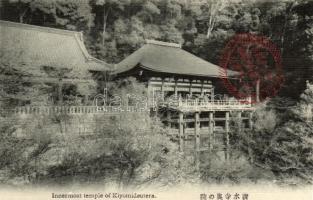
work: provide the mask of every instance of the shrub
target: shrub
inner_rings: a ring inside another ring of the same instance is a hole
[[[24,177],[28,182],[37,184],[46,183],[60,184],[79,183],[90,183],[101,182],[101,184],[114,183],[120,186],[135,186],[139,187],[151,184],[155,186],[168,186],[185,182],[190,180],[197,181],[196,171],[192,162],[185,159],[184,155],[178,152],[178,145],[170,141],[161,122],[156,118],[151,118],[148,112],[124,112],[116,115],[106,113],[102,115],[84,115],[84,120],[77,116],[60,115],[36,116],[20,119],[15,119],[6,125],[2,123],[0,128],[3,140],[0,141],[1,168],[9,168],[11,173],[12,177]],[[83,126],[94,127],[91,133],[78,134],[76,126]],[[16,130],[22,129],[23,134],[19,137],[16,136]],[[133,88],[142,88],[135,83]]]
[[[275,106],[276,100],[271,100],[273,101],[256,110],[253,130],[237,133],[235,139],[239,142],[237,147],[247,153],[254,165],[273,172],[275,176],[273,179],[277,179],[284,183],[288,180],[291,180],[292,184],[312,183],[313,173],[313,164],[312,160],[313,146],[313,127],[312,122],[309,122],[304,119],[301,114],[301,109],[302,101],[292,107]]]

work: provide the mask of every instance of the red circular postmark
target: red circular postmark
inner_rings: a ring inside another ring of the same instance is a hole
[[[222,68],[220,72],[220,77],[224,85],[230,94],[237,98],[241,103],[256,103],[270,97],[275,96],[281,87],[284,80],[281,62],[281,56],[280,51],[268,38],[250,33],[243,34],[237,34],[231,38],[224,49],[219,63]]]

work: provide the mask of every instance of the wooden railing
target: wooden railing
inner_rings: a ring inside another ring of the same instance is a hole
[[[23,107],[18,107],[10,111],[16,114],[23,114],[27,115],[32,114],[86,114],[91,113],[89,114],[102,113],[108,113],[129,112],[144,112],[149,110],[146,108],[139,108],[135,106],[21,106]]]
[[[12,110],[8,110],[4,111],[17,114],[72,114],[105,113],[132,112],[145,112],[149,111],[149,107],[129,106],[21,106],[23,107],[18,107]],[[225,110],[248,109],[252,109],[253,107],[252,105],[247,103],[236,100],[231,100],[225,101],[221,100],[211,101],[206,101],[195,99],[186,99],[184,100],[178,99],[160,103],[164,106],[181,110],[199,111],[204,110]]]
[[[242,100],[224,100],[206,101],[198,99],[180,99],[176,101],[170,100],[172,101],[164,102],[163,105],[168,107],[175,108],[182,110],[223,110],[228,109],[226,110],[247,109],[251,109],[253,108],[252,104],[246,101]]]

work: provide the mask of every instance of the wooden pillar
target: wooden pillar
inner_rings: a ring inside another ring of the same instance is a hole
[[[60,106],[63,102],[63,91],[62,93],[63,88],[63,84],[61,80],[59,80],[58,87],[58,102]]]
[[[195,115],[195,130],[194,128],[195,132],[195,148],[197,152],[200,150],[200,121],[199,112],[196,112]]]
[[[190,80],[189,91],[190,98],[192,95],[192,80]]]
[[[249,112],[249,129],[252,129],[253,127],[253,120],[252,122],[253,116],[253,112]]]
[[[177,84],[178,81],[175,77],[174,81],[175,79],[175,83],[174,92],[176,98],[178,94],[177,86],[178,82]]]
[[[258,78],[256,85],[256,101],[257,103],[260,102],[260,81]]]
[[[225,115],[225,144],[226,146],[225,155],[226,161],[229,157],[229,112],[227,111]]]
[[[211,101],[214,102],[214,87],[212,87],[211,90]]]
[[[164,92],[165,80],[166,79],[162,78],[161,92],[161,93],[163,101],[164,99]]]
[[[210,150],[213,149],[214,143],[215,138],[213,134],[214,134],[214,125],[213,112],[210,112],[209,115],[209,148]]]
[[[204,94],[204,80],[201,80],[201,95],[203,98]]]
[[[184,126],[183,128],[184,124],[183,114],[181,111],[179,114],[179,147],[180,151],[183,151],[184,145]]]

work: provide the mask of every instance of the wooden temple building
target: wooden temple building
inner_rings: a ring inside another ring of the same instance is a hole
[[[170,134],[173,139],[179,142],[181,151],[189,147],[188,143],[192,143],[195,148],[196,152],[218,149],[222,149],[227,150],[229,142],[229,134],[232,120],[239,119],[238,128],[248,128],[252,126],[252,114],[253,108],[250,104],[242,103],[234,98],[227,96],[225,88],[222,87],[220,77],[221,68],[194,55],[182,49],[179,44],[148,40],[143,46],[115,66],[114,73],[118,78],[133,76],[139,81],[146,84],[150,98],[154,98],[157,93],[163,100],[158,110],[159,115],[167,126]],[[226,73],[232,78],[236,78],[237,72],[229,71]]]
[[[95,81],[103,81],[103,74],[109,73],[117,78],[135,77],[139,81],[146,84],[149,100],[157,100],[157,114],[167,126],[170,137],[178,142],[181,150],[185,150],[192,146],[196,152],[208,151],[219,149],[228,150],[229,134],[235,120],[237,128],[252,128],[252,104],[244,104],[234,98],[229,96],[220,79],[222,68],[204,60],[182,49],[179,44],[151,40],[147,40],[143,46],[113,67],[106,63],[91,56],[88,52],[83,42],[83,35],[79,32],[63,30],[4,21],[0,21],[1,36],[0,41],[2,50],[15,52],[22,56],[23,66],[38,69],[36,74],[27,75],[21,78],[26,82],[37,82],[54,85],[58,103],[63,100],[62,96],[66,91],[65,85],[79,86],[83,84],[91,84]],[[44,107],[43,111],[51,109],[55,112],[67,112],[73,114],[96,113],[105,112],[106,108],[99,109],[96,105],[86,105],[82,107],[57,108]],[[228,77],[236,79],[237,72],[228,70]],[[10,79],[10,74],[0,74],[1,79]],[[23,107],[24,113],[32,113],[24,110],[30,109]],[[87,90],[87,94],[83,94],[87,100],[89,95]],[[41,107],[34,112],[40,113]],[[31,60],[32,66],[26,64]],[[86,76],[87,71],[92,76]]]

